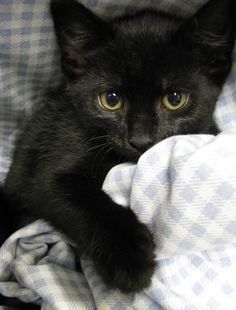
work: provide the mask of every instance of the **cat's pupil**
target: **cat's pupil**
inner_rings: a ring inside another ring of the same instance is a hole
[[[106,95],[106,100],[108,104],[112,107],[116,106],[119,103],[120,97],[117,93],[113,92],[108,92]]]
[[[180,92],[170,92],[169,94],[168,92],[167,99],[168,97],[168,102],[173,106],[177,106],[181,103],[182,97],[182,96]]]

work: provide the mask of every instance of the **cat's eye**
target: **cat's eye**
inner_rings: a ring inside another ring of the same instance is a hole
[[[118,92],[112,91],[108,91],[110,92],[106,92],[98,96],[98,99],[101,106],[106,109],[110,111],[113,111],[121,109],[123,105],[123,101],[121,96],[120,96]]]
[[[162,105],[166,107],[167,109],[172,110],[178,110],[184,108],[187,104],[189,100],[189,95],[187,92],[177,91],[173,91],[168,93],[163,97],[162,101]]]

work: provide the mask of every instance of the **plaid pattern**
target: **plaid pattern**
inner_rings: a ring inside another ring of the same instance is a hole
[[[236,232],[235,211],[235,164],[233,160],[236,151],[234,144],[236,131],[230,130],[216,138],[209,136],[174,137],[162,142],[144,155],[137,166],[124,165],[113,169],[108,176],[104,187],[114,199],[123,205],[130,205],[154,233],[156,241],[158,265],[151,288],[146,292],[133,296],[122,295],[117,291],[109,291],[96,274],[90,261],[82,260],[83,275],[74,271],[73,252],[68,242],[45,223],[38,221],[11,236],[0,250],[0,292],[6,296],[15,296],[26,302],[33,302],[41,304],[43,309],[173,309],[234,309],[236,301],[235,286]],[[16,131],[25,116],[44,98],[47,91],[58,86],[62,78],[59,61],[59,54],[48,9],[48,0],[0,0],[0,180],[4,181],[10,162],[10,157]],[[178,12],[184,16],[192,15],[206,0],[177,1],[173,0],[86,0],[81,1],[103,16],[117,15],[129,8],[157,7],[170,12]],[[215,113],[217,121],[221,128],[227,130],[235,126],[236,116],[236,90],[235,86],[236,62],[234,62],[233,70],[224,88]]]
[[[82,258],[81,262],[83,273],[75,272],[74,254],[70,243],[62,235],[56,232],[47,224],[40,220],[20,230],[11,236],[0,249],[0,293],[6,296],[17,296],[21,301],[40,303],[43,309],[138,309],[142,310],[157,309],[235,309],[236,297],[235,279],[236,275],[236,162],[236,144],[231,142],[236,140],[236,128],[226,131],[216,137],[208,135],[197,135],[172,137],[160,143],[149,150],[141,157],[137,165],[123,164],[112,169],[105,180],[104,189],[113,199],[125,207],[130,206],[139,217],[141,221],[145,222],[155,237],[157,266],[150,289],[136,295],[125,295],[116,290],[109,290],[95,272],[92,261]]]
[[[73,253],[70,245],[64,241],[59,233],[54,232],[50,226],[40,221],[38,221],[33,224],[26,227],[20,230],[11,236],[0,250],[0,293],[7,297],[16,297],[25,302],[30,302],[38,304],[42,304],[42,309],[73,309],[73,306],[79,309],[93,309],[92,296],[84,277],[75,271],[75,265]]]
[[[157,265],[151,288],[145,292],[139,294],[127,302],[100,289],[102,296],[98,295],[103,304],[117,304],[117,298],[122,306],[135,309],[234,309],[236,300],[235,278],[236,272],[236,223],[235,219],[236,191],[236,167],[235,156],[236,148],[233,142],[236,137],[236,128],[226,130],[216,137],[208,135],[200,135],[172,137],[158,144],[144,154],[140,159],[137,165],[121,165],[112,169],[105,180],[104,189],[113,199],[125,206],[130,205],[142,222],[146,223],[155,236]],[[101,284],[90,285],[95,292]]]

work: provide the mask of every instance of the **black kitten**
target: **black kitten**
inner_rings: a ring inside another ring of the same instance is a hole
[[[65,88],[38,109],[27,123],[17,145],[12,165],[6,181],[5,191],[21,226],[37,218],[43,218],[65,234],[76,243],[80,254],[84,254],[93,260],[97,270],[107,285],[125,292],[139,291],[149,286],[155,265],[153,238],[146,226],[139,221],[133,211],[122,207],[113,202],[101,189],[104,178],[111,167],[123,161],[136,161],[142,153],[154,144],[172,135],[199,133],[216,133],[217,129],[213,120],[213,110],[223,84],[229,72],[234,39],[233,18],[230,13],[229,2],[224,0],[213,0],[196,14],[194,18],[186,21],[176,17],[150,10],[143,11],[130,15],[107,21],[101,20],[82,5],[72,0],[53,0],[50,5],[62,57],[62,64],[67,80]]]

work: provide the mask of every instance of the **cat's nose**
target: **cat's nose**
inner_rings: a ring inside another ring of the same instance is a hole
[[[147,137],[144,137],[140,136],[138,137],[131,137],[129,140],[130,145],[134,148],[140,152],[144,152],[148,149],[153,145],[153,142],[151,138]]]

